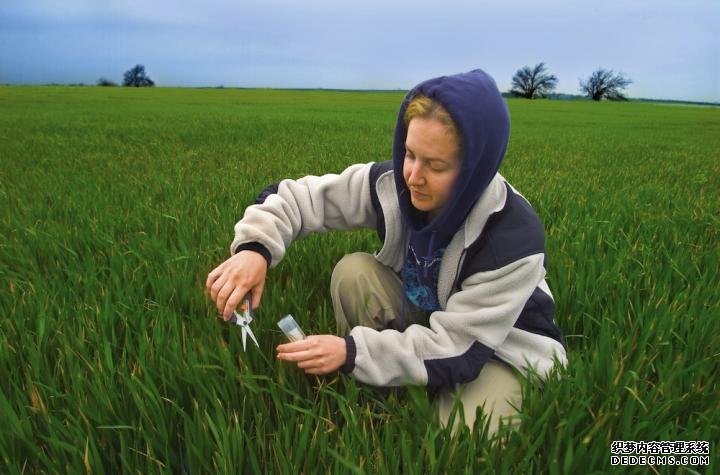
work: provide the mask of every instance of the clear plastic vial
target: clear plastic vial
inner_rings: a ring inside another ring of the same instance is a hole
[[[280,329],[281,329],[288,339],[289,341],[293,342],[301,340],[305,338],[306,336],[294,319],[292,315],[288,314],[280,320],[277,324]]]

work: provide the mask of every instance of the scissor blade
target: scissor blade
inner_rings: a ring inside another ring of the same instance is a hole
[[[244,325],[241,329],[242,338],[243,350],[246,351],[246,347],[247,333],[246,328]]]
[[[247,327],[243,327],[246,328],[247,334],[249,334],[252,340],[253,340],[257,347],[259,347],[259,345],[252,331],[248,325]]]

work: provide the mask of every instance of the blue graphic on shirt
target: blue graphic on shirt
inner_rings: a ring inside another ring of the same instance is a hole
[[[435,311],[440,309],[439,300],[437,294],[437,286],[441,260],[446,248],[437,249],[430,257],[418,257],[411,245],[408,250],[403,268],[401,273],[404,291],[409,301],[413,303],[416,307],[429,312]]]

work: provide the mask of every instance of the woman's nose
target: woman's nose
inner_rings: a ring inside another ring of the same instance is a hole
[[[408,185],[423,185],[424,179],[418,160],[413,165],[410,171],[410,174],[408,178]]]

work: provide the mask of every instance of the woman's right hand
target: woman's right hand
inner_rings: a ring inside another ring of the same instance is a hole
[[[247,249],[234,255],[219,265],[208,274],[206,285],[206,290],[216,305],[220,315],[227,321],[248,292],[252,292],[252,304],[253,309],[259,306],[264,288],[267,269],[267,261],[261,254]]]

